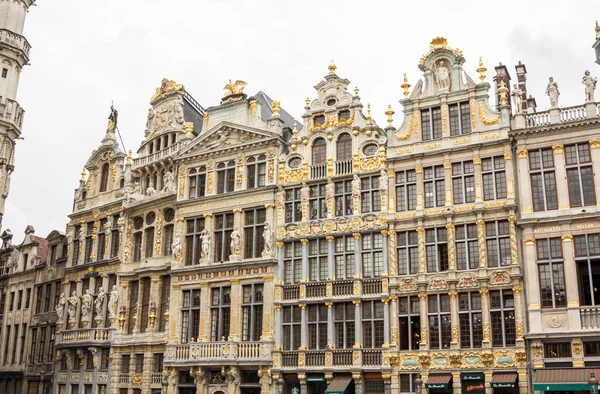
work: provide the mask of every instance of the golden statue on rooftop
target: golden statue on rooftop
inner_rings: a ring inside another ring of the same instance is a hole
[[[228,83],[225,85],[224,89],[225,93],[225,97],[233,95],[242,94],[244,89],[247,84],[246,82],[239,80],[238,80],[234,83],[232,83],[231,78]]]

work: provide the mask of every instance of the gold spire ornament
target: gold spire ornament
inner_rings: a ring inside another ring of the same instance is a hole
[[[482,56],[480,56],[479,61],[479,68],[478,68],[475,70],[479,73],[479,77],[482,82],[484,81],[486,77],[485,73],[487,70],[488,69],[484,67],[483,63]]]
[[[275,118],[275,116],[279,117],[280,115],[280,101],[274,100],[272,103],[272,109],[273,115]]]
[[[234,84],[229,78],[229,82],[225,85],[224,90],[224,96],[221,101],[221,104],[225,104],[230,102],[234,102],[243,100],[246,96],[245,97],[243,90],[247,84],[245,81],[237,80]]]
[[[388,105],[388,107],[385,113],[387,115],[388,119],[387,118],[388,123],[388,127],[393,127],[393,116],[395,113],[392,108],[391,105]]]
[[[84,182],[85,182],[86,170],[85,166],[82,170],[81,175],[81,181]]]
[[[293,121],[293,127],[292,134],[293,138],[296,138],[297,134],[297,122],[295,118]]]
[[[409,84],[407,78],[407,74],[405,73],[404,72],[403,83],[401,86],[401,87],[404,91],[403,93],[405,97],[409,95],[409,89],[411,86],[411,84]]]
[[[185,125],[185,131],[186,135],[191,135],[193,134],[194,126],[193,122],[186,122]]]
[[[509,90],[508,89],[504,81],[501,81],[498,89],[498,93],[500,96],[500,106],[507,106],[508,104],[508,96],[507,94]]]
[[[354,89],[355,96],[358,96],[359,94],[359,89],[360,88],[356,87]]]
[[[308,108],[310,105],[310,98],[308,97],[305,99],[305,103]]]
[[[371,112],[371,104],[369,104],[371,103],[367,104],[367,119],[369,123],[370,123],[372,119]]]
[[[334,60],[331,60],[331,62],[328,68],[330,73],[334,73],[337,68],[337,67],[334,62]]]
[[[596,40],[600,40],[600,27],[598,21],[596,20],[595,24]]]
[[[132,158],[132,150],[128,150],[127,159],[127,164],[131,164]]]

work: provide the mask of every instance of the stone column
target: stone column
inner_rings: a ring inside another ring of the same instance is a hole
[[[354,242],[354,253],[355,275],[355,279],[359,279],[362,278],[362,272],[363,274],[362,265],[362,261],[361,254],[362,250],[361,239],[361,233],[353,232]]]
[[[416,176],[416,193],[417,201],[416,210],[424,210],[424,195],[423,172],[423,168],[419,159],[415,168]]]
[[[600,168],[597,167],[600,166],[596,163],[600,163],[600,139],[599,139],[589,141],[590,145],[590,151],[592,163],[594,164],[593,167],[595,193],[597,201],[597,205],[600,206]]]
[[[574,253],[573,236],[570,234],[564,234],[562,237],[562,245],[564,260],[564,268],[566,288],[567,310],[569,321],[569,326],[570,330],[581,330],[580,303],[579,295],[576,286],[570,286],[567,284],[573,284],[578,282],[577,272],[577,268],[574,262]]]
[[[456,349],[460,347],[460,333],[459,316],[458,309],[459,309],[457,293],[455,289],[451,289],[448,294],[450,297],[451,319],[451,348]]]
[[[528,151],[525,149],[517,149],[517,155],[518,159],[517,164],[517,169],[520,176],[517,178],[519,182],[519,196],[521,208],[521,213],[525,215],[533,213],[533,205],[531,185],[529,174],[529,170]]]
[[[129,368],[130,380],[136,372],[136,358],[135,353],[134,353],[130,355],[130,366]],[[130,382],[128,390],[128,394],[133,394],[133,389],[131,384]]]
[[[98,231],[99,219],[98,215],[94,215],[94,219],[92,233],[91,239],[92,243],[92,245],[90,261],[97,261],[97,256],[96,252],[98,248],[98,236],[97,238]]]
[[[308,241],[310,241],[306,238],[303,238],[300,240],[302,244],[302,273],[301,282],[308,282],[309,274],[309,260],[308,256],[309,252],[308,247]]]
[[[355,394],[362,394],[364,393],[363,380],[362,374],[359,372],[353,372],[352,375],[355,385]]]
[[[204,226],[209,232],[211,234],[210,239],[211,243],[209,256],[205,258],[200,262],[206,264],[214,261],[214,252],[215,254],[214,247],[214,218],[213,213],[204,213]]]
[[[461,382],[461,373],[459,372],[452,372],[452,385],[453,393],[456,394],[460,394],[462,393]]]
[[[445,207],[451,207],[453,204],[453,194],[452,171],[452,165],[449,159],[449,155],[445,155],[444,160],[443,166],[444,164],[444,173],[445,195]]]
[[[234,216],[234,226],[233,231],[239,231],[239,250],[230,250],[231,254],[229,260],[232,261],[240,261],[243,257],[243,252],[245,245],[245,241],[243,235],[243,211],[240,207],[233,210]]]
[[[388,229],[389,237],[389,248],[388,246],[389,253],[389,276],[393,276],[397,274],[397,264],[398,266],[397,257],[397,240],[396,231],[392,228]]]
[[[485,393],[488,394],[493,394],[493,390],[491,387],[491,383],[493,375],[493,372],[491,371],[486,370],[485,372],[484,370],[484,381]]]
[[[559,210],[566,210],[570,209],[568,186],[566,180],[566,173],[564,151],[562,144],[552,145],[552,147],[554,154],[554,162],[555,172],[557,191]]]
[[[120,331],[127,332],[128,327],[127,326],[128,323],[127,314],[132,313],[132,309],[127,309],[130,305],[130,292],[129,281],[120,280],[119,287],[119,302],[117,306],[117,325]],[[125,314],[121,314],[121,307],[125,307]]]
[[[81,298],[83,290],[83,284],[80,278],[75,279],[76,287],[76,294],[78,298],[78,303],[76,309],[76,320],[75,324],[72,328],[82,328],[81,317],[81,305],[82,301]]]
[[[390,307],[389,303],[390,299],[388,298],[383,298],[382,301],[384,304],[384,342],[383,347],[385,348],[389,348],[390,346]]]
[[[483,184],[482,169],[481,158],[478,156],[474,157],[473,158],[474,169],[475,189],[475,203],[483,203]],[[466,195],[465,198],[466,201]]]
[[[308,330],[307,315],[306,304],[298,304],[301,309],[301,344],[300,349],[305,350],[307,349],[308,341]]]
[[[454,224],[450,223],[446,223],[447,235],[448,261],[448,271],[456,271],[457,267],[456,251],[455,246],[455,229]],[[452,219],[447,219],[450,220]]]
[[[397,318],[398,314],[398,303],[396,294],[395,295],[390,296],[390,300],[390,347],[393,348],[398,346],[399,334],[399,323]]]
[[[539,282],[539,276],[537,264],[535,264],[536,258],[536,249],[535,240],[532,234],[524,234],[522,241],[523,243],[523,251],[524,261],[528,263],[524,265],[524,276],[528,279],[527,284],[528,307],[529,319],[529,332],[534,333],[541,333],[543,329],[541,310],[541,304]],[[565,268],[565,275],[567,271]]]
[[[298,377],[300,384],[300,394],[308,394],[308,390],[306,382],[306,374],[304,373],[300,373],[299,371],[298,376]]]
[[[135,301],[133,305],[135,308],[134,322],[134,326],[132,332],[134,334],[140,332],[141,328],[141,316],[141,312],[143,300],[143,293],[145,285],[143,280],[138,280],[138,292]]]
[[[481,288],[479,291],[481,297],[482,319],[482,329],[483,333],[482,348],[491,347],[491,340],[490,317],[490,313],[489,294],[487,288]]]
[[[488,264],[487,261],[487,247],[486,242],[485,223],[482,217],[482,213],[478,213],[478,218],[476,222],[477,228],[478,249],[479,259],[479,268],[486,268]]]
[[[111,357],[112,357],[110,364],[110,382],[108,386],[110,388],[106,394],[119,394],[119,376],[121,372],[122,366],[122,357],[121,353],[114,352]]]
[[[429,332],[428,311],[427,298],[427,294],[421,290],[418,295],[420,302],[420,311],[421,331],[420,342],[419,346],[420,350],[429,350],[429,338],[428,340]]]
[[[271,258],[275,257],[273,247],[273,239],[276,235],[275,214],[275,203],[269,203],[265,204],[266,214],[265,222],[269,223],[271,230],[271,241],[269,245],[268,244],[269,249],[267,250],[263,249],[261,252],[262,257]],[[262,234],[258,234],[260,236],[264,238]]]
[[[336,279],[335,267],[334,244],[334,237],[331,235],[327,235],[326,239],[328,243],[328,280],[332,280]]]
[[[241,310],[240,306],[242,298],[242,287],[240,284],[240,279],[233,278],[230,279],[231,287],[231,302],[230,307],[232,311]],[[242,319],[238,319],[238,313],[230,313],[230,330],[229,337],[224,338],[227,341],[240,341],[240,334],[242,331]],[[266,294],[266,291],[263,292]]]
[[[419,268],[418,273],[426,273],[427,271],[426,251],[425,248],[425,231],[423,227],[419,226],[416,230],[418,234],[418,250]]]
[[[83,220],[80,224],[82,231],[79,232],[79,254],[78,258],[77,265],[80,265],[84,263],[85,253],[85,235],[82,238],[81,234],[87,234],[86,233],[86,224]]]
[[[389,234],[388,230],[381,230],[381,232],[383,240],[382,251],[383,249],[383,276],[390,276],[389,261],[389,255],[390,251],[389,246],[389,240],[388,236]]]
[[[144,352],[143,368],[142,389],[142,394],[151,394],[152,377],[154,362],[153,353],[148,351]]]
[[[327,307],[327,341],[329,349],[335,349],[335,342],[334,321],[334,317],[333,302],[324,302]]]
[[[266,307],[263,311],[263,316],[262,337],[263,341],[273,341],[273,324],[272,318],[273,310],[272,306],[274,302],[273,296],[274,292],[274,279],[273,275],[267,275],[264,277],[263,288],[263,305]],[[240,304],[243,299],[243,293],[240,299]],[[240,325],[243,324],[242,319],[240,319]],[[242,289],[242,286],[239,286],[241,293]],[[237,310],[240,310],[239,306]],[[232,304],[232,308],[234,307]]]
[[[205,281],[200,283],[201,289],[201,296],[204,302],[201,302],[200,314],[200,318],[198,338],[199,341],[205,341],[210,340],[210,328],[209,305],[211,297],[209,287],[209,283]],[[176,319],[175,316],[171,316],[171,320],[175,320],[179,321],[181,319]],[[178,327],[178,333],[181,329],[181,327]],[[177,336],[177,332],[173,335]],[[175,311],[173,309],[172,315]],[[183,296],[180,295],[179,298]]]
[[[282,241],[278,241],[276,245],[277,247],[277,284],[283,284],[285,279],[284,270],[284,244]]]
[[[275,311],[275,346],[274,350],[281,350],[282,348],[283,329],[282,322],[282,309],[281,305],[277,305],[274,307]]]
[[[518,244],[516,226],[516,216],[512,215],[508,217],[509,224],[510,244],[511,265],[515,266],[519,266],[519,259]]]
[[[150,303],[148,317],[148,323],[146,331],[151,332],[156,332],[160,323],[159,322],[162,317],[158,315],[160,309],[159,307],[161,304],[161,297],[162,279],[160,275],[153,275],[149,278],[151,278],[150,289]]]
[[[513,163],[512,158],[512,154],[510,151],[510,146],[507,146],[504,154],[504,158],[506,179],[507,194],[507,198],[512,204],[515,199],[515,183]],[[527,182],[527,178],[526,174],[521,174],[525,179]]]
[[[361,303],[360,299],[356,299],[352,301],[355,306],[355,338],[353,347],[358,349],[362,348],[362,312]]]
[[[395,187],[395,183],[396,177],[395,172],[393,169],[389,169],[388,172],[389,181],[388,182],[388,212],[392,213],[396,212],[397,208],[396,196]]]

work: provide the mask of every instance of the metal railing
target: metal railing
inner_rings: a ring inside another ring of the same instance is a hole
[[[288,286],[283,287],[283,300],[287,301],[300,299],[299,298],[300,294],[300,286],[296,285],[292,285]]]
[[[307,283],[306,286],[306,297],[309,298],[324,298],[326,295],[326,283]]]

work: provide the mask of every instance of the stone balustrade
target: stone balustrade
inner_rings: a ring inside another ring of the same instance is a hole
[[[581,307],[580,309],[581,327],[583,330],[596,329],[600,326],[600,307]]]
[[[362,366],[373,367],[383,367],[383,357],[382,350],[376,349],[348,350],[334,349],[332,350],[296,351],[286,351],[282,352],[282,369],[286,368],[295,369],[299,367],[310,368],[338,367],[342,368],[346,368],[354,366],[362,359]],[[360,353],[361,357],[356,358],[354,353]],[[329,357],[327,353],[332,353]],[[332,365],[327,365],[329,361]]]
[[[252,361],[269,362],[272,358],[271,354],[273,346],[272,342],[242,342],[224,341],[222,342],[193,342],[186,344],[179,344],[167,345],[166,357],[165,362],[211,361],[217,362],[240,361]]]
[[[300,295],[302,294],[301,287],[305,287],[305,295],[303,299],[320,299],[352,296],[354,291],[354,280],[341,280],[331,282],[331,295],[327,296],[327,282],[310,282],[300,285],[283,285],[283,301],[297,301],[301,299]],[[362,279],[363,295],[379,295],[383,293],[383,283],[381,278],[373,279]]]
[[[556,124],[572,122],[600,116],[600,106],[596,103],[588,103],[586,104],[566,107],[556,108],[544,111],[521,115],[515,115],[515,117],[524,116],[525,124],[525,128],[530,128],[544,126],[552,124]]]
[[[31,47],[29,43],[26,38],[9,30],[5,29],[0,29],[0,44],[4,44],[21,53],[24,58],[28,61]]]
[[[0,120],[2,120],[12,124],[19,130],[22,126],[24,111],[20,106],[18,102],[7,98],[5,103],[0,100]]]
[[[91,328],[87,329],[80,329],[63,331],[56,334],[56,346],[65,345],[71,345],[80,342],[112,342],[114,333],[114,329],[110,328]]]
[[[151,377],[152,379],[152,384],[154,385],[161,384],[163,380],[163,374],[159,372],[160,373],[153,373]]]
[[[132,167],[135,168],[155,163],[173,155],[179,151],[181,145],[180,141],[174,144],[163,149],[148,155],[141,157],[133,159],[132,163]]]

